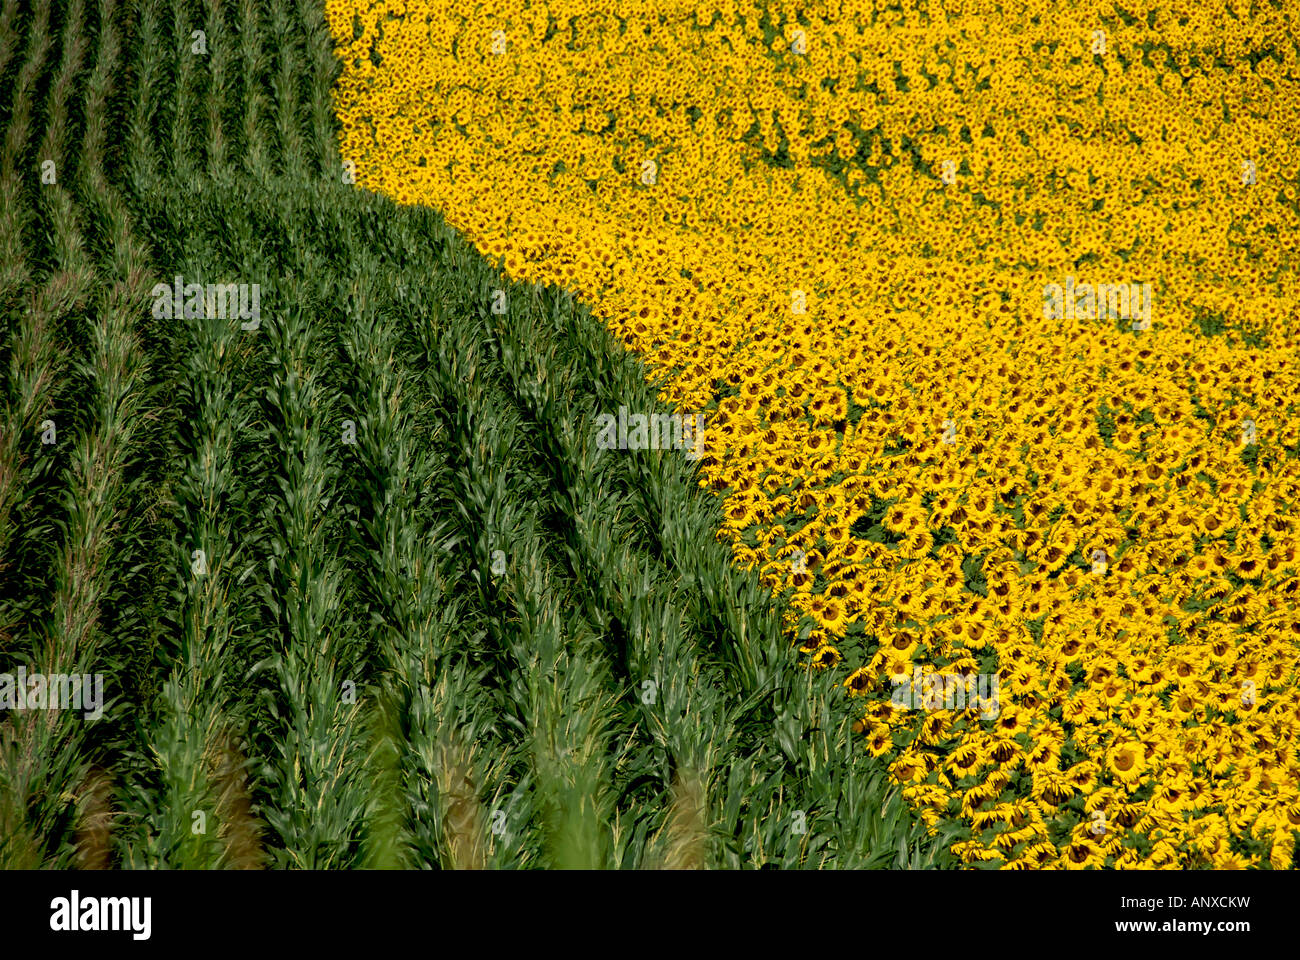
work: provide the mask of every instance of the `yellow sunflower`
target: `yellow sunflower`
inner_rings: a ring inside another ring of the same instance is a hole
[[[1104,866],[1105,858],[1103,851],[1092,841],[1085,839],[1076,839],[1066,846],[1062,852],[1061,863],[1067,869],[1077,870],[1082,869],[1096,869]]]
[[[834,646],[826,645],[819,648],[809,663],[817,669],[825,669],[835,667],[842,659],[842,655]]]
[[[1107,753],[1107,766],[1111,773],[1127,785],[1131,786],[1140,778],[1145,768],[1145,749],[1141,743],[1133,741],[1119,741]]]
[[[841,686],[848,688],[850,696],[860,696],[866,694],[873,682],[873,677],[870,670],[866,667],[862,667],[851,673]]]

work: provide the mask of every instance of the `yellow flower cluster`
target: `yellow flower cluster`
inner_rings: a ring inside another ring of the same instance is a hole
[[[1291,865],[1300,823],[1297,508],[1300,120],[1295,14],[1284,5],[1139,4],[1127,13],[1109,2],[818,2],[567,0],[545,3],[328,0],[328,17],[346,67],[335,92],[344,156],[357,162],[359,184],[407,203],[432,204],[515,278],[564,285],[591,303],[680,409],[708,411],[704,481],[725,496],[723,531],[739,562],[792,596],[791,634],[813,666],[842,672],[849,694],[862,697],[865,748],[893,758],[892,771],[929,824],[958,820],[970,829],[956,849],[965,860],[1019,867]],[[901,710],[890,702],[895,680],[916,670],[998,678],[998,709]]]

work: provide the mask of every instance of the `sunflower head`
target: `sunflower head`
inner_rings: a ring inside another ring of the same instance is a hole
[[[1133,741],[1119,741],[1112,747],[1107,756],[1107,767],[1111,773],[1127,786],[1135,784],[1145,770],[1145,748],[1141,743]]]
[[[858,696],[865,695],[873,681],[872,675],[866,666],[855,671],[841,684],[848,689],[850,696]]]
[[[834,646],[826,645],[818,649],[812,658],[810,662],[812,666],[818,669],[826,669],[836,666],[842,659],[842,655]]]
[[[1062,863],[1066,869],[1080,869],[1099,868],[1104,865],[1105,859],[1102,849],[1090,840],[1081,838],[1074,840],[1062,850]]]

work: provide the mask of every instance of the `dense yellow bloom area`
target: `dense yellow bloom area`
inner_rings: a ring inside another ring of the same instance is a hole
[[[1075,3],[921,2],[424,2],[328,0],[328,16],[345,65],[336,96],[344,149],[364,187],[439,209],[515,278],[563,285],[588,300],[683,410],[707,412],[705,481],[725,496],[725,530],[739,564],[753,567],[803,615],[789,629],[812,665],[842,673],[849,694],[862,697],[864,748],[893,758],[892,771],[927,821],[966,824],[961,857],[1027,867],[1291,865],[1300,824],[1297,499],[1300,488],[1299,282],[1300,32],[1293,3]],[[998,675],[1001,710],[898,711],[892,679],[915,670]],[[1047,285],[1150,284],[1149,319],[1080,301],[1046,310]]]

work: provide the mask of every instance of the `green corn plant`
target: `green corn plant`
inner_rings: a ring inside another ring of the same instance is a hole
[[[573,361],[559,362],[553,337],[557,310],[550,310],[551,330],[545,330],[540,302],[534,298],[527,309],[511,312],[493,330],[498,358],[510,374],[514,397],[546,454],[543,460],[552,467],[552,496],[573,540],[566,550],[577,577],[588,586],[588,617],[603,631],[614,630],[621,638],[628,681],[641,686],[638,708],[646,727],[654,731],[655,746],[643,751],[661,781],[661,790],[619,813],[617,835],[620,839],[619,863],[625,867],[639,865],[653,821],[667,821],[655,840],[661,849],[651,860],[660,865],[708,865],[707,781],[720,759],[715,740],[727,727],[717,710],[720,694],[695,665],[692,651],[680,641],[680,615],[673,613],[671,599],[677,587],[671,572],[629,546],[644,537],[623,519],[622,501],[609,497],[607,479],[570,425],[595,422],[588,395],[583,403],[571,395],[577,381]],[[620,764],[628,780],[643,781],[647,772],[645,763]],[[671,803],[671,813],[665,817],[658,815]],[[665,699],[657,699],[661,683]]]
[[[140,197],[157,183],[158,171],[155,131],[161,123],[159,115],[165,106],[168,88],[166,63],[172,59],[167,55],[161,12],[162,0],[144,0],[139,4],[132,58],[135,80],[132,86],[130,116],[127,121],[126,144],[127,164],[132,193]]]
[[[234,82],[231,76],[232,65],[236,62],[236,51],[224,18],[222,0],[206,0],[205,35],[211,40],[208,57],[209,61],[207,74],[208,86],[202,97],[205,135],[203,139],[207,147],[207,172],[210,177],[218,176],[227,168],[229,147],[223,115],[233,100]]]
[[[428,365],[426,377],[447,432],[451,456],[443,500],[455,506],[453,520],[459,532],[454,540],[464,544],[464,569],[459,579],[468,587],[492,646],[486,666],[504,682],[509,721],[521,734],[536,728],[536,698],[529,693],[527,675],[536,655],[523,644],[500,588],[500,563],[506,559],[502,546],[510,545],[510,569],[519,544],[535,540],[537,533],[525,534],[526,517],[517,511],[524,499],[512,497],[512,479],[517,480],[519,469],[515,421],[501,418],[506,409],[488,393],[486,381],[478,376],[479,358],[463,319],[456,317],[430,345],[442,362]],[[525,741],[517,737],[512,759],[518,785],[512,790],[499,780],[491,806],[492,832],[487,855],[490,862],[499,866],[520,865],[536,857],[543,843],[533,811],[533,763]]]
[[[275,106],[274,124],[275,140],[280,152],[280,171],[290,180],[301,181],[307,178],[305,155],[303,106],[300,101],[300,80],[308,73],[300,47],[291,0],[272,0],[270,8],[270,34],[275,55],[275,68],[270,77]]]
[[[364,804],[360,774],[364,745],[358,741],[362,666],[352,659],[340,614],[342,572],[336,548],[328,541],[322,506],[334,497],[337,471],[324,450],[320,421],[311,412],[323,409],[316,373],[308,364],[314,339],[303,307],[289,306],[268,328],[278,368],[266,393],[271,445],[279,454],[278,488],[268,544],[270,560],[263,598],[282,643],[271,661],[280,687],[271,709],[281,723],[265,776],[278,801],[266,818],[283,843],[281,864],[313,869],[344,866],[355,858]],[[292,284],[278,294],[293,305],[301,292]]]
[[[197,156],[200,146],[195,135],[195,130],[204,129],[199,121],[200,99],[197,89],[201,72],[206,73],[206,61],[210,54],[194,52],[215,42],[217,38],[191,38],[195,26],[188,3],[175,1],[172,5],[172,54],[175,65],[175,81],[170,102],[170,123],[168,131],[169,154],[177,177],[183,181],[192,180],[198,167]]]
[[[49,473],[56,461],[43,450],[39,439],[46,431],[37,431],[54,409],[57,388],[67,364],[66,352],[60,347],[58,335],[63,317],[84,308],[92,290],[92,274],[88,269],[72,273],[53,274],[31,298],[30,307],[10,340],[3,415],[5,427],[0,439],[0,559],[0,579],[17,575],[13,553],[18,532],[13,523],[14,511],[30,498],[38,475]],[[0,592],[12,599],[0,602],[0,626],[16,631],[18,589]],[[44,529],[27,529],[25,539],[46,537]],[[57,440],[57,421],[52,439]]]
[[[72,170],[68,162],[67,147],[70,101],[74,92],[74,84],[87,50],[85,27],[86,5],[85,0],[71,0],[67,8],[62,37],[61,58],[47,96],[46,126],[37,154],[40,160],[54,160],[61,181],[70,182]]]
[[[24,234],[32,218],[31,207],[23,201],[23,184],[17,177],[0,171],[0,317],[3,321],[0,331],[7,338],[13,326],[17,300],[20,293],[30,282],[30,265],[27,261]]]
[[[520,826],[530,819],[517,802],[503,805],[500,797],[510,775],[505,762],[491,757],[489,752],[504,748],[493,729],[493,717],[475,686],[489,680],[486,670],[471,667],[467,660],[447,658],[437,673],[409,677],[405,750],[406,794],[410,803],[410,828],[418,863],[450,869],[481,869],[491,866],[506,867],[526,862],[530,852],[520,841]],[[457,638],[458,626],[453,623],[441,623],[449,643]]]
[[[32,23],[27,35],[28,41],[22,66],[19,70],[12,94],[12,103],[0,158],[0,170],[6,180],[16,178],[20,163],[25,162],[25,153],[29,138],[34,95],[44,64],[53,43],[50,24],[51,2],[45,0],[36,5],[32,13]]]
[[[82,107],[84,126],[76,180],[78,201],[87,212],[99,248],[126,249],[130,244],[126,238],[130,231],[129,215],[119,193],[109,180],[104,170],[111,114],[110,97],[121,62],[121,39],[116,17],[116,0],[100,0],[98,7],[99,26],[94,64],[86,84]],[[110,275],[124,276],[124,261],[115,257],[109,268]]]
[[[263,88],[268,67],[268,55],[262,43],[265,32],[262,14],[263,4],[255,0],[238,0],[237,34],[239,38],[242,87],[236,104],[242,116],[238,155],[243,156],[245,172],[258,176],[269,172],[271,138],[264,132],[270,106]]]
[[[128,526],[127,504],[138,492],[138,483],[127,482],[125,475],[132,438],[140,423],[138,413],[142,385],[149,373],[133,331],[133,317],[144,302],[138,279],[136,287],[117,287],[101,292],[89,333],[92,355],[80,367],[85,386],[87,429],[77,437],[64,478],[66,517],[58,524],[64,532],[50,575],[54,587],[48,625],[34,652],[33,662],[43,673],[109,673],[99,651],[102,635],[99,625],[102,605],[115,600],[112,531]],[[57,784],[84,780],[84,727],[61,711],[21,717],[7,733],[3,755],[6,819],[20,836],[25,805],[31,840],[57,862],[66,862],[71,853],[63,846],[59,821],[66,816]]]
[[[592,634],[572,610],[566,618],[545,585],[554,579],[533,521],[519,527],[510,499],[511,459],[517,460],[506,410],[490,398],[503,388],[478,376],[479,362],[468,329],[450,331],[443,349],[449,360],[435,376],[445,396],[464,398],[450,413],[464,465],[454,472],[465,531],[488,530],[476,542],[477,577],[483,598],[496,612],[488,621],[510,659],[523,668],[523,676],[509,687],[525,729],[531,731],[530,763],[548,863],[566,866],[605,866],[609,856],[608,819],[602,814],[609,802],[606,740],[613,713],[606,685],[606,668],[596,654]],[[494,542],[511,543],[505,596],[491,580],[490,574]]]
[[[464,671],[450,672],[456,605],[448,602],[448,587],[439,570],[445,543],[440,527],[431,527],[418,492],[432,484],[434,471],[442,468],[428,448],[414,457],[407,439],[410,425],[404,409],[404,379],[394,361],[395,332],[372,307],[364,266],[347,300],[352,321],[343,339],[353,370],[353,389],[360,415],[356,425],[359,493],[367,502],[362,514],[360,545],[369,559],[368,591],[372,615],[382,626],[380,659],[385,671],[372,715],[374,737],[370,757],[372,792],[364,862],[373,867],[401,867],[417,859],[462,868],[483,867],[485,840],[472,753],[449,720],[457,702],[475,700]],[[425,816],[411,816],[411,810],[440,812],[435,825]],[[407,789],[408,770],[414,796]],[[434,698],[431,711],[424,701]]]
[[[655,746],[643,751],[661,781],[661,790],[617,814],[618,862],[625,867],[642,863],[650,827],[661,822],[654,840],[658,850],[648,862],[669,866],[710,864],[707,792],[712,770],[721,762],[716,740],[728,728],[717,709],[721,701],[716,686],[705,679],[680,635],[681,620],[669,601],[675,590],[673,573],[631,547],[643,537],[623,519],[622,500],[610,497],[605,473],[612,458],[605,459],[603,471],[571,424],[595,423],[589,395],[583,403],[572,395],[577,379],[573,362],[560,362],[553,336],[557,311],[544,318],[540,302],[534,298],[525,310],[511,311],[493,330],[497,355],[510,376],[513,393],[522,413],[530,419],[530,435],[538,438],[552,472],[552,498],[571,538],[566,550],[576,577],[588,587],[588,617],[603,633],[612,630],[622,638],[623,658],[644,725],[653,732]],[[620,764],[629,779],[644,780],[646,764]]]
[[[528,671],[530,709],[534,722],[531,739],[536,785],[549,865],[561,869],[596,869],[610,866],[609,826],[612,810],[609,776],[608,737],[613,711],[594,635],[564,629],[566,622],[576,623],[578,618],[562,616],[559,599],[547,586],[548,577],[542,561],[527,545],[519,549],[511,589],[518,618],[519,644],[535,652],[536,666]]]
[[[620,521],[621,500],[610,495],[607,484],[602,483],[592,450],[580,445],[570,424],[592,422],[590,414],[577,412],[554,395],[557,379],[546,376],[546,371],[560,369],[551,355],[519,365],[517,357],[538,358],[536,342],[521,347],[498,335],[499,350],[507,370],[513,371],[513,386],[519,406],[533,418],[532,434],[538,438],[546,455],[543,460],[553,472],[552,498],[557,516],[564,517],[568,540],[565,550],[576,579],[585,586],[586,617],[605,635],[619,637],[613,665],[631,669],[624,677],[638,682],[661,673],[637,672],[653,666],[637,664],[632,647],[645,659],[660,637],[654,637],[643,608],[652,604],[659,614],[661,627],[671,624],[672,612],[664,607],[670,577],[654,575],[652,561],[633,550],[628,543],[629,532]],[[672,773],[662,768],[662,798],[672,785]],[[639,862],[636,850],[622,854],[620,863]],[[643,712],[658,698],[656,693],[639,700]],[[625,777],[636,779],[640,774],[639,764],[627,767]],[[673,743],[675,759],[681,760],[679,743]],[[693,757],[687,766],[697,767],[699,760]],[[663,669],[664,682],[673,682]],[[699,775],[693,775],[690,782],[698,784]],[[636,820],[635,811],[626,815]],[[651,678],[652,687],[660,681]]]
[[[321,5],[307,0],[299,0],[297,7],[299,20],[304,30],[305,67],[310,89],[308,107],[310,114],[311,141],[320,165],[319,173],[333,185],[342,185],[342,166],[338,152],[336,128],[337,124],[333,110],[333,87],[341,70],[334,51],[333,40]]]
[[[176,580],[173,665],[162,692],[158,713],[142,733],[162,786],[142,789],[139,821],[151,825],[145,849],[128,851],[129,862],[141,865],[197,868],[222,866],[236,859],[255,862],[255,824],[229,821],[218,816],[221,787],[216,773],[230,758],[228,713],[233,701],[226,691],[234,666],[228,654],[233,618],[230,606],[232,583],[240,561],[240,546],[231,522],[237,510],[234,452],[235,435],[248,427],[247,397],[236,393],[232,373],[235,335],[231,323],[213,316],[178,321],[188,335],[184,340],[186,408],[192,441],[185,453],[185,467],[173,488],[177,526]]]
[[[367,726],[373,733],[366,761],[370,788],[361,861],[368,869],[400,869],[408,866],[410,859],[410,840],[406,832],[406,812],[402,779],[402,729],[394,696],[391,690],[380,690],[372,699],[371,713],[367,718]]]
[[[60,545],[31,552],[24,577],[53,562],[44,572],[54,590],[30,592],[31,598],[51,602],[47,628],[36,637],[28,660],[46,673],[113,673],[99,657],[102,611],[121,598],[109,560],[117,551],[110,530],[131,542],[131,523],[122,524],[125,502],[139,489],[123,479],[132,435],[137,428],[141,385],[148,376],[132,332],[131,316],[141,300],[138,282],[92,294],[93,276],[70,191],[56,180],[44,194],[57,273],[50,277],[11,344],[6,417],[9,426],[29,431],[26,421],[51,411],[59,365],[60,315],[79,311],[93,294],[97,303],[83,334],[87,355],[77,364],[83,403],[78,413],[82,426],[61,469],[63,518],[50,525],[33,525],[26,531],[29,542],[46,542],[51,528],[65,532]],[[0,860],[12,865],[70,861],[66,827],[76,815],[62,801],[89,781],[83,748],[90,749],[86,727],[63,712],[8,718],[0,735],[0,815],[7,837]],[[72,86],[85,54],[83,2],[70,7],[63,29],[63,57],[49,92],[48,126],[40,148],[68,176],[65,154]],[[30,95],[50,45],[48,4],[36,11],[34,46],[21,74],[4,146],[3,175],[9,182],[25,145],[31,114]],[[8,443],[1,452],[0,548],[12,545],[9,509],[26,496],[21,489],[21,463]],[[41,513],[51,518],[58,484],[42,482]],[[53,458],[46,458],[40,480],[53,480]],[[0,621],[12,629],[11,610],[0,611]],[[22,655],[18,648],[6,641],[5,653]],[[66,430],[75,421],[60,415]]]
[[[377,415],[368,421],[360,447],[373,514],[362,522],[374,556],[386,572],[374,583],[379,616],[390,626],[391,645],[384,658],[392,667],[393,699],[401,705],[406,739],[403,754],[411,813],[409,830],[416,862],[451,867],[510,866],[528,862],[533,845],[527,776],[510,787],[511,762],[486,762],[489,754],[511,757],[511,751],[484,747],[497,740],[482,694],[489,682],[485,666],[475,667],[452,650],[471,650],[481,644],[463,642],[471,611],[456,612],[460,601],[449,599],[452,584],[473,584],[469,596],[493,596],[473,557],[494,562],[494,553],[483,553],[476,535],[445,535],[433,519],[456,494],[447,476],[448,466],[439,461],[437,481],[430,477],[434,462],[428,453],[410,459],[405,432],[397,430],[391,415],[401,394],[388,383],[394,366],[368,346],[371,326],[366,323],[348,349],[358,361],[358,392]],[[422,403],[420,409],[449,409],[452,426],[468,427],[471,418],[456,414],[459,401],[439,394]],[[496,477],[485,486],[475,486],[475,503],[488,504],[498,487]],[[435,349],[429,330],[421,330],[412,348]],[[461,541],[472,544],[467,567],[458,562]],[[470,514],[458,513],[445,518],[471,528]],[[471,451],[476,447],[468,432],[461,437],[463,449]],[[452,377],[454,395],[463,398],[460,380]],[[490,818],[486,844],[481,827]],[[409,395],[424,395],[418,382]],[[445,484],[449,489],[447,497],[435,494]],[[431,450],[447,444],[432,442]]]
[[[4,76],[19,47],[21,35],[15,23],[19,10],[18,0],[7,0],[0,9],[0,76]]]

